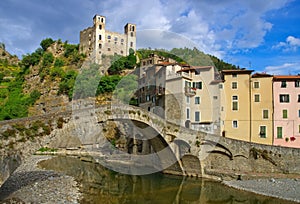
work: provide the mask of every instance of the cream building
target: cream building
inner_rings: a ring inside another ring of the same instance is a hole
[[[187,65],[183,65],[166,60],[167,61],[159,61],[151,66],[148,64],[141,64],[141,72],[139,80],[139,106],[140,106],[149,111],[153,112],[169,121],[171,121],[191,129],[200,130],[219,135],[220,133],[220,118],[219,111],[220,109],[218,84],[220,80],[218,73],[213,66],[206,66],[196,67]],[[155,61],[153,57],[153,62]]]
[[[114,55],[116,54],[124,56],[129,55],[129,51],[131,47],[135,52],[136,48],[136,25],[134,24],[127,23],[124,28],[124,34],[113,32],[106,30],[106,17],[99,15],[95,15],[93,19],[93,26],[80,31],[80,53],[83,53],[90,57],[93,62],[100,64],[102,61],[102,55]]]
[[[250,89],[250,83],[252,70],[223,70],[222,73],[223,82],[221,86],[221,121],[222,119],[221,126],[222,136],[240,140],[249,141],[251,140],[251,130],[250,126],[251,116],[251,110],[250,102],[251,98]]]
[[[256,143],[272,145],[273,143],[273,88],[272,83],[273,75],[254,73],[251,78],[251,101],[250,99],[251,108],[250,106],[251,112],[251,136],[250,141]]]

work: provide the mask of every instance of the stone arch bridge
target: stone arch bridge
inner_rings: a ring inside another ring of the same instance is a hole
[[[154,165],[157,169],[162,168],[164,172],[176,174],[206,177],[220,179],[235,179],[259,174],[264,175],[286,173],[299,174],[300,170],[300,151],[297,149],[278,147],[256,144],[230,139],[202,132],[190,130],[173,123],[166,121],[154,114],[140,108],[132,106],[120,105],[105,105],[94,108],[87,106],[83,108],[77,106],[73,106],[73,110],[56,114],[28,118],[24,119],[0,122],[0,135],[3,141],[2,155],[4,155],[21,152],[20,157],[25,157],[43,146],[47,146],[66,150],[74,153],[69,154],[79,154],[85,150],[101,149],[103,142],[98,135],[106,131],[102,125],[107,121],[121,121],[133,124],[137,133],[146,137],[152,147],[151,151],[158,152],[167,151],[163,156],[158,156],[160,163]],[[33,124],[39,124],[36,133],[39,137],[24,141],[23,136],[28,129],[34,130]],[[5,156],[1,158],[0,165],[7,165],[5,162]],[[7,133],[14,134],[14,137],[7,137]],[[13,147],[13,151],[8,150]],[[81,149],[78,150],[79,145]]]

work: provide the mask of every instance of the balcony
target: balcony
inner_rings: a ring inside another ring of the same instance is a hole
[[[186,86],[185,89],[185,94],[186,96],[190,96],[191,97],[196,95],[196,88]]]
[[[157,88],[155,93],[157,97],[161,96],[165,94],[165,88],[160,87],[158,88]]]

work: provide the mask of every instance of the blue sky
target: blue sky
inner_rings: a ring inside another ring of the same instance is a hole
[[[40,40],[48,38],[67,40],[71,43],[79,43],[79,31],[92,25],[92,17],[96,14],[106,15],[108,29],[112,31],[123,32],[124,25],[128,22],[137,23],[138,47],[167,48],[194,45],[200,50],[218,57],[225,61],[239,66],[273,74],[296,74],[300,73],[300,15],[300,1],[294,0],[271,0],[267,1],[257,0],[150,0],[143,1],[137,0],[124,1],[109,0],[19,0],[0,0],[0,42],[5,43],[7,51],[20,57],[24,54],[32,52],[39,47]],[[168,34],[161,35],[162,30]]]

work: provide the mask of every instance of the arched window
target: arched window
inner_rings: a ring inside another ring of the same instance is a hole
[[[101,34],[100,36],[99,34],[99,40],[103,39],[102,38]]]
[[[101,49],[102,48],[102,44],[99,44],[99,49]]]
[[[131,37],[133,37],[133,32],[131,32]]]
[[[135,29],[133,25],[131,30],[134,31]]]
[[[99,25],[99,29],[101,30],[102,29],[102,25]]]
[[[102,24],[104,21],[104,19],[102,17],[101,20]]]

